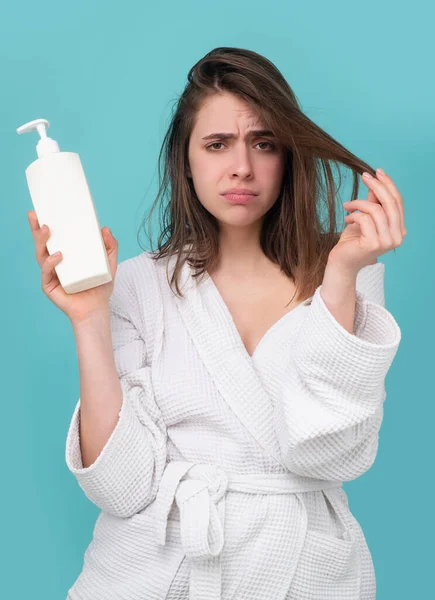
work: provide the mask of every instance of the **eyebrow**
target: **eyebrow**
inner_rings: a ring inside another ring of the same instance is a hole
[[[232,133],[212,133],[202,138],[203,140],[216,139],[220,139],[224,140],[231,139],[236,139],[236,135]],[[255,137],[275,137],[274,133],[269,130],[250,130],[247,135],[248,138]]]

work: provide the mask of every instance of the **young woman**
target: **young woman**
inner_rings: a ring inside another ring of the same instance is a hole
[[[365,473],[375,461],[386,393],[384,383],[402,337],[400,328],[384,302],[384,265],[376,258],[400,245],[405,235],[403,200],[389,175],[376,173],[302,114],[291,88],[273,64],[253,51],[217,47],[192,67],[165,140],[165,172],[159,196],[171,186],[156,252],[146,251],[117,265],[118,244],[106,227],[102,229],[115,281],[75,295],[65,295],[53,269],[60,259],[48,256],[45,245],[50,231],[30,215],[44,291],[70,318],[76,339],[80,369],[80,398],[73,415],[66,443],[66,461],[87,497],[101,509],[79,576],[68,592],[69,600],[229,600],[367,600],[375,598],[375,571],[365,536],[350,509],[342,484]],[[336,232],[337,191],[331,167],[341,165],[351,168],[354,184],[345,229]],[[359,173],[373,174],[364,180],[369,190],[366,201],[357,199]]]

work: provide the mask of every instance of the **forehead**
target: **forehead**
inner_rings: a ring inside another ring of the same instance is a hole
[[[196,132],[205,134],[209,131],[229,131],[236,130],[239,126],[241,129],[260,128],[264,128],[264,123],[260,113],[242,99],[232,94],[227,93],[223,94],[216,94],[205,99],[200,108],[197,114],[194,128]]]

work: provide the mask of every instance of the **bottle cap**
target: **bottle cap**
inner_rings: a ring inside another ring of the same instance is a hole
[[[17,128],[17,133],[20,134],[34,130],[38,131],[41,137],[36,147],[38,158],[50,153],[60,152],[60,149],[58,143],[47,135],[46,130],[50,125],[46,119],[36,119]]]

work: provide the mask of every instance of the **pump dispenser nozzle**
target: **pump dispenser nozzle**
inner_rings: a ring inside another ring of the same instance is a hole
[[[60,150],[58,143],[47,135],[46,130],[50,125],[46,119],[36,119],[17,128],[17,133],[20,134],[34,130],[38,131],[41,138],[36,147],[38,158],[51,153],[59,152]]]

